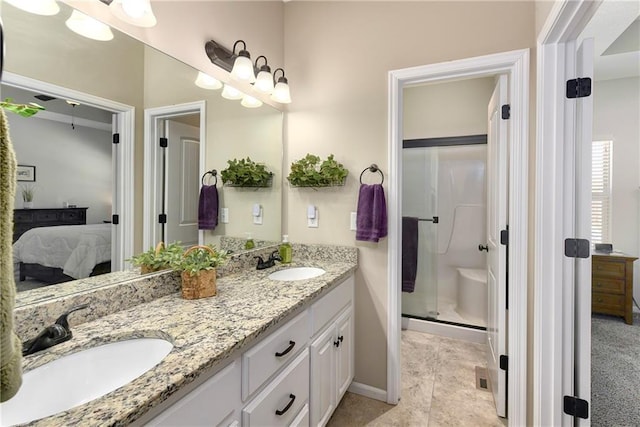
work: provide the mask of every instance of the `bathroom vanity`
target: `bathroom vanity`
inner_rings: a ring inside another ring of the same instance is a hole
[[[73,339],[25,359],[25,370],[31,369],[67,354],[106,343],[140,337],[162,338],[173,343],[173,349],[159,364],[129,383],[101,397],[67,411],[36,421],[32,425],[68,425],[80,422],[85,426],[124,425],[218,425],[229,426],[276,425],[325,425],[353,378],[354,358],[353,335],[354,272],[357,267],[357,248],[295,245],[294,264],[260,271],[254,268],[235,271],[218,279],[218,294],[214,297],[186,301],[175,292],[72,326]],[[323,275],[309,279],[290,281],[270,280],[269,275],[275,271],[298,266],[321,268],[326,271]],[[89,302],[91,296],[78,294],[74,303]],[[129,282],[126,295],[133,290]]]

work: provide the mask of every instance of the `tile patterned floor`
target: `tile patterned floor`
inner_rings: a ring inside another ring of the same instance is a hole
[[[475,389],[475,366],[486,367],[486,346],[482,345],[413,331],[402,331],[402,398],[398,405],[392,405],[347,392],[328,424],[329,427],[381,426],[428,427],[448,426],[501,427],[506,426],[506,420],[500,418],[496,415],[492,394],[487,391]]]

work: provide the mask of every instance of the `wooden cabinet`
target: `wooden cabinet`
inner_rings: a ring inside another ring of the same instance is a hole
[[[61,208],[39,209],[14,209],[14,227],[13,240],[14,242],[23,234],[30,229],[38,227],[43,227],[65,225],[81,225],[86,224],[86,215],[87,207],[82,207],[78,208]]]
[[[592,312],[596,313],[622,316],[627,324],[633,324],[632,314],[633,282],[633,262],[638,258],[616,253],[608,254],[603,254],[595,252],[592,256]]]

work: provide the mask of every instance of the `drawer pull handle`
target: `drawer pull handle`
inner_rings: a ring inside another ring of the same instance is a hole
[[[343,337],[342,335],[338,337],[338,339],[340,342],[341,343],[342,343],[344,339],[344,335]]]
[[[281,357],[289,353],[294,347],[296,343],[294,342],[296,341],[289,341],[289,346],[282,352],[276,352],[275,355],[277,357]]]
[[[291,399],[288,403],[283,410],[277,410],[275,411],[276,415],[281,416],[287,412],[293,404],[296,398],[297,397],[293,394],[290,394],[289,397]]]

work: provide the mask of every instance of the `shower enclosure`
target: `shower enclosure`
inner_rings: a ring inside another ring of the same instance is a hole
[[[402,293],[402,316],[481,328],[486,327],[487,298],[486,293],[486,252],[480,251],[479,245],[486,245],[486,135],[474,135],[462,137],[406,140],[403,147],[403,178],[402,216],[418,218],[417,270],[414,291]]]

